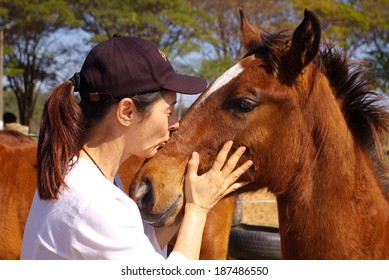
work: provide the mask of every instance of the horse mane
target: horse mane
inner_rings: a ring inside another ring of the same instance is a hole
[[[376,170],[386,193],[389,194],[389,179],[387,175],[387,168],[384,159],[384,154],[383,143],[388,141],[389,125],[389,113],[385,107],[383,96],[372,90],[369,86],[367,79],[364,78],[364,71],[356,61],[349,60],[345,52],[340,51],[333,46],[326,44],[324,49],[319,52],[318,59],[321,65],[321,71],[327,77],[334,92],[336,99],[339,103],[344,117],[353,136],[355,141],[367,152],[375,165]]]
[[[389,125],[389,112],[385,109],[385,105],[383,101],[384,97],[372,90],[369,86],[368,82],[364,77],[364,71],[359,63],[349,60],[345,52],[339,50],[332,45],[325,43],[323,48],[319,51],[314,61],[317,69],[316,74],[322,73],[326,76],[341,109],[344,117],[356,143],[366,151],[375,165],[375,168],[380,178],[385,191],[389,196],[389,178],[386,174],[386,165],[384,162],[384,152],[383,145],[384,141],[388,141]],[[281,32],[276,34],[272,34],[264,32],[263,35],[265,39],[260,46],[248,52],[244,57],[254,54],[258,55],[263,54],[268,63],[267,71],[277,78],[287,83],[290,82],[287,76],[282,77],[282,64],[286,54],[290,47],[291,37],[288,32]]]
[[[363,70],[358,67],[359,65],[349,60],[344,52],[339,51],[332,46],[327,45],[325,49],[320,52],[319,57],[323,66],[322,71],[329,81],[334,90],[337,100],[340,101],[342,111],[349,127],[353,134],[355,139],[360,145],[369,149],[373,148],[382,151],[381,146],[382,141],[386,140],[389,130],[389,113],[385,110],[383,102],[383,97],[370,89],[367,80],[363,78]]]

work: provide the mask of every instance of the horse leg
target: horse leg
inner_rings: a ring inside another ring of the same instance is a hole
[[[231,228],[235,202],[235,196],[229,196],[219,201],[211,210],[208,214],[203,234],[202,242],[200,250],[200,260],[227,260],[229,237]],[[168,254],[170,254],[176,241],[176,236],[174,236],[168,245]]]
[[[207,219],[204,230],[200,254],[200,259],[205,260],[227,260],[229,238],[231,227],[235,201],[235,196],[230,196],[225,198],[224,198],[215,205],[208,214]]]

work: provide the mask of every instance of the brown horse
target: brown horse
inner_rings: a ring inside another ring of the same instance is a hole
[[[19,259],[24,228],[36,187],[37,182],[36,167],[36,163],[37,143],[30,138],[18,132],[10,131],[0,131],[0,161],[1,165],[0,176],[0,260],[9,259]],[[208,217],[205,229],[201,252],[201,259],[226,259],[228,247],[228,236],[224,233],[230,229],[234,204],[234,196],[220,202]],[[127,194],[130,183],[143,161],[134,157],[132,157],[123,163],[119,170],[119,173],[123,183],[124,188]],[[221,222],[227,230],[219,231]]]
[[[0,259],[18,259],[20,256],[21,245],[24,228],[36,186],[37,177],[36,172],[36,142],[30,138],[18,132],[10,131],[0,131],[0,161],[1,165],[0,172]]]
[[[320,49],[321,28],[317,17],[311,12],[305,10],[304,19],[291,35],[285,33],[275,34],[266,33],[250,25],[241,11],[241,23],[244,46],[248,52],[239,62],[220,77],[197,99],[180,123],[180,129],[160,152],[144,165],[133,182],[135,189],[140,187],[144,196],[133,194],[141,208],[142,215],[149,223],[159,226],[171,223],[182,209],[183,201],[182,181],[187,162],[193,150],[200,153],[200,173],[209,169],[217,152],[226,140],[233,140],[236,146],[244,145],[248,148],[241,161],[252,159],[255,165],[240,179],[254,183],[241,190],[245,191],[265,186],[277,196],[283,259],[389,259],[389,214],[388,191],[385,187],[385,170],[380,143],[388,134],[388,113],[383,110],[378,94],[373,93],[362,79],[360,70],[353,68],[345,54],[326,44]]]

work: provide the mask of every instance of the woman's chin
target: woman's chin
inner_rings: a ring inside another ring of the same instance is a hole
[[[149,159],[156,155],[156,154],[158,151],[158,149],[154,149],[156,150],[151,151],[146,158]]]
[[[143,158],[148,159],[149,159],[156,155],[156,154],[160,148],[159,147],[158,145],[157,147],[155,147],[152,149],[151,149],[144,151],[143,156]]]

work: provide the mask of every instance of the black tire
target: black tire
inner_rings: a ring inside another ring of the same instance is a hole
[[[265,259],[272,260],[282,259],[280,235],[277,228],[257,226],[242,225],[232,226],[229,241],[229,255],[232,259],[253,260],[261,260]]]

